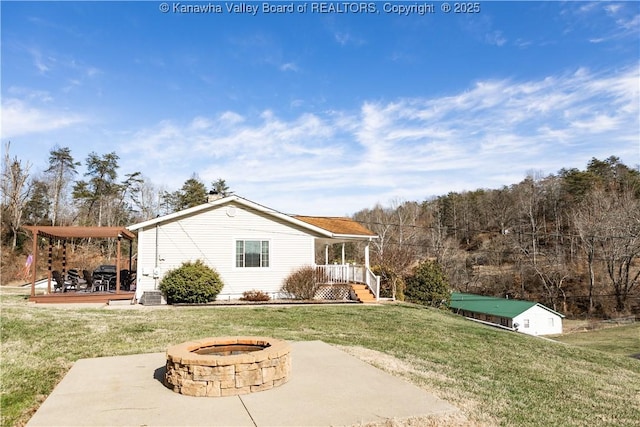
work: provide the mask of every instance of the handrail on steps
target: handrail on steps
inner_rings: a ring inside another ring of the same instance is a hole
[[[366,284],[373,294],[378,302],[379,298],[380,286],[380,277],[375,275],[370,268],[363,265],[339,264],[331,264],[327,265],[317,265],[316,269],[327,284],[338,284],[359,283]]]

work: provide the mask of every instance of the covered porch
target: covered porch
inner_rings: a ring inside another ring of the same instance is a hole
[[[319,278],[328,285],[351,285],[356,293],[364,288],[373,295],[375,301],[379,301],[380,289],[380,278],[373,273],[370,268],[370,242],[379,237],[359,223],[349,218],[341,217],[324,217],[296,216],[295,218],[319,228],[328,233],[315,237],[316,269]],[[347,245],[351,243],[355,243],[359,246],[364,247],[362,254],[352,254],[352,258],[357,258],[363,260],[362,264],[347,261]],[[330,260],[330,248],[339,248],[339,256],[334,255]],[[324,260],[320,254],[324,253]]]
[[[369,256],[369,240],[365,240],[364,255],[364,263],[360,264],[347,262],[346,257],[346,245],[350,240],[345,240],[337,242],[335,240],[319,239],[316,242],[316,251],[320,247],[324,247],[324,264],[316,264],[317,277],[321,278],[323,284],[330,285],[365,285],[367,290],[372,294],[376,301],[379,301],[380,289],[380,277],[375,275],[370,269]],[[341,250],[341,263],[335,262],[331,263],[329,257],[329,250],[330,246],[338,246]],[[363,288],[357,287],[352,287],[356,293]]]
[[[136,235],[122,227],[30,226],[23,227],[32,233],[33,239],[30,301],[38,303],[80,303],[84,302],[99,303],[105,303],[118,300],[132,300],[136,294],[129,287],[132,269],[133,247],[132,242]],[[113,271],[108,276],[106,273],[96,276],[97,272],[87,266],[83,266],[79,269],[71,268],[67,265],[67,241],[76,238],[113,239],[116,243],[116,254],[115,265],[104,265],[100,267],[111,267]],[[48,242],[47,286],[44,294],[36,295],[37,270],[38,260],[40,256],[39,241]],[[53,247],[57,244],[62,246],[62,264],[60,269],[53,269]],[[129,252],[128,260],[122,257],[122,240],[128,241]],[[85,272],[80,276],[80,271]]]

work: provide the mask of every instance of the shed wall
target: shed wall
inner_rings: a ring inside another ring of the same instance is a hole
[[[517,331],[531,335],[543,335],[562,334],[562,318],[559,316],[537,305],[514,317],[513,322],[518,324]]]

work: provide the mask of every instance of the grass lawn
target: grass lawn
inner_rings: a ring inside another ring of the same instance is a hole
[[[401,376],[461,409],[468,425],[548,426],[637,426],[640,419],[640,361],[626,356],[548,341],[478,325],[446,312],[404,304],[313,306],[226,307],[113,309],[37,307],[27,304],[22,296],[6,295],[1,298],[1,421],[3,426],[23,425],[70,368],[77,359],[165,351],[169,345],[209,336],[232,335],[262,335],[291,340],[319,340],[336,345],[395,375]]]
[[[558,341],[573,345],[626,356],[640,355],[640,323],[628,324],[630,325],[619,326],[596,330],[585,332],[577,332],[552,338]]]

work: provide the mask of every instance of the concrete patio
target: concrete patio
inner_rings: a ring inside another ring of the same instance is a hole
[[[458,409],[410,383],[386,373],[322,341],[291,342],[292,368],[290,380],[282,386],[265,391],[233,397],[194,397],[177,394],[161,384],[165,369],[165,353],[157,353],[78,360],[69,372],[30,420],[28,426],[298,426],[347,426],[429,416],[444,416],[457,413]]]

